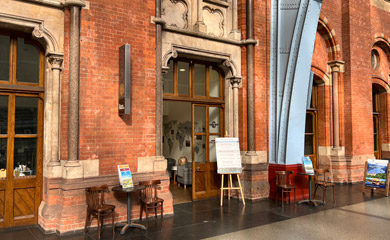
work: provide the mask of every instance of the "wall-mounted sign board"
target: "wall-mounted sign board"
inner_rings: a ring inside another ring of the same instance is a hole
[[[130,73],[131,71],[130,64],[131,66],[130,57],[130,46],[129,44],[125,44],[119,48],[119,99],[118,112],[120,116],[127,114],[130,114],[131,98],[131,77]]]

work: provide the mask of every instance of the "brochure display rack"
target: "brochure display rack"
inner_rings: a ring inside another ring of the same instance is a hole
[[[134,186],[133,184],[131,172],[129,167],[126,163],[125,165],[118,165],[118,172],[120,183],[120,184],[122,187],[123,188],[129,188]]]

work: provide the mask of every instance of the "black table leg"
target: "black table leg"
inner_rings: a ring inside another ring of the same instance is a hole
[[[317,207],[318,205],[323,204],[321,201],[317,200],[312,200],[312,192],[311,175],[308,175],[309,185],[309,199],[303,200],[298,202],[298,204],[308,204],[308,205]]]
[[[122,230],[121,230],[120,234],[123,235],[125,234],[128,228],[132,227],[139,228],[143,230],[146,230],[146,228],[144,225],[133,223],[131,221],[131,201],[130,192],[128,192],[127,195],[127,223],[120,223],[115,226],[121,227],[123,226]]]

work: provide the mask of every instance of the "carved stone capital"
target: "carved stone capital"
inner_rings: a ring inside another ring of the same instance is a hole
[[[51,65],[52,70],[53,69],[57,69],[61,71],[62,69],[62,65],[64,58],[63,54],[59,53],[49,53],[47,56],[48,61]]]
[[[231,84],[233,88],[238,88],[242,80],[242,77],[238,76],[234,76],[230,78],[229,79]]]
[[[336,60],[332,60],[334,61],[329,61],[328,64],[330,68],[331,72],[344,72],[344,67],[345,63],[344,61]]]

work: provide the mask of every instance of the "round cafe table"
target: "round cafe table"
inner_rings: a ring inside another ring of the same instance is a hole
[[[321,201],[312,199],[312,183],[311,179],[316,175],[312,174],[308,174],[300,172],[299,171],[298,175],[304,175],[308,176],[308,180],[309,194],[309,199],[303,200],[298,202],[298,204],[306,204],[308,205],[317,207],[318,205],[323,204]]]
[[[127,193],[127,222],[125,223],[120,223],[116,224],[116,227],[123,227],[120,233],[122,235],[124,235],[126,233],[127,229],[132,227],[137,228],[139,228],[143,230],[146,230],[146,227],[144,225],[133,223],[131,221],[131,193],[134,192],[140,191],[146,188],[145,187],[145,186],[136,185],[136,186],[128,188],[122,188],[122,186],[113,187],[112,190],[114,192],[118,192]]]

